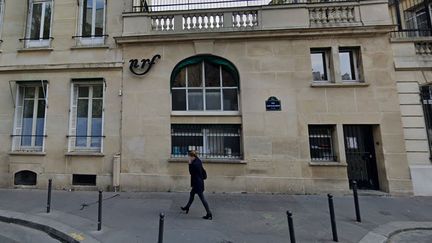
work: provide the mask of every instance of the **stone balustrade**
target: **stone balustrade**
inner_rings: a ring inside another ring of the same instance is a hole
[[[337,2],[333,1],[325,2],[297,3],[294,1],[290,4],[241,7],[186,10],[155,12],[125,12],[123,15],[123,37],[132,36],[187,33],[207,32],[231,32],[246,31],[279,30],[335,27],[352,26],[376,26],[380,25],[387,26],[391,25],[391,19],[388,13],[388,2],[384,0],[362,0],[364,1],[346,2]],[[143,26],[140,28],[135,28],[135,26]]]
[[[415,42],[415,46],[416,54],[419,55],[432,55],[432,41],[422,41],[420,42]]]
[[[327,6],[325,7],[315,7],[309,8],[309,17],[311,25],[329,25],[338,24],[353,23],[358,22],[355,13],[355,6]]]

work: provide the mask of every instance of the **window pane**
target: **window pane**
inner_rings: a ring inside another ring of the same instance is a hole
[[[93,4],[93,0],[83,0],[83,4],[82,29],[82,36],[87,37],[91,36],[92,34],[92,14]]]
[[[38,146],[42,146],[43,144],[44,127],[45,117],[45,100],[39,100],[38,103],[36,126],[36,130],[35,145]]]
[[[202,130],[200,126],[188,125],[172,125],[172,156],[177,157],[186,156],[189,150],[203,151],[203,135]]]
[[[325,61],[325,53],[321,53],[323,52],[319,53],[311,53],[312,72],[313,76],[313,81],[322,81],[327,80],[327,76],[326,69],[327,69]]]
[[[183,68],[177,75],[174,80],[173,87],[185,87],[186,85],[186,68]]]
[[[219,89],[213,90],[213,89],[211,90],[206,90],[206,110],[221,110],[221,92]]]
[[[340,61],[340,68],[342,79],[343,80],[355,80],[354,71],[352,68],[353,67],[352,58],[352,52],[350,51],[342,51],[339,53]]]
[[[78,97],[89,97],[89,87],[79,87],[78,90]]]
[[[222,76],[223,86],[226,87],[238,87],[238,85],[234,77],[231,72],[226,69],[227,68],[222,67]]]
[[[45,3],[45,10],[44,23],[44,27],[43,38],[45,39],[49,39],[50,35],[51,17],[51,3]]]
[[[21,140],[21,145],[26,146],[31,146],[31,142],[33,133],[33,121],[34,101],[32,100],[24,100],[23,115],[23,121],[22,134],[23,136]]]
[[[202,63],[197,64],[191,65],[187,67],[188,73],[188,86],[191,87],[202,87]]]
[[[186,90],[172,90],[172,109],[175,111],[185,111],[186,109]]]
[[[209,63],[205,63],[205,77],[206,81],[205,86],[208,87],[220,87],[220,69],[218,65],[216,65]]]
[[[25,87],[24,90],[25,88],[25,93],[24,97],[27,98],[34,98],[35,96],[35,87]]]
[[[310,125],[309,128],[309,132],[310,150],[311,158],[312,160],[329,161],[336,161],[333,150],[333,128],[332,126],[314,125]]]
[[[237,111],[238,109],[238,96],[237,89],[224,89],[223,92],[223,106],[225,111]]]
[[[97,86],[93,86],[93,98],[102,98],[103,96],[103,86],[101,85],[95,85]]]
[[[86,147],[87,145],[87,136],[88,116],[88,100],[86,99],[79,99],[78,101],[77,114],[77,118],[76,137],[77,135],[76,142],[76,146],[82,147]]]
[[[189,90],[188,93],[188,106],[189,110],[203,110],[203,94],[202,90]]]
[[[98,36],[102,36],[104,33],[103,27],[104,17],[104,1],[106,0],[95,0],[96,2],[96,10],[95,29],[95,35]]]
[[[41,20],[42,12],[42,3],[37,3],[39,4],[33,4],[32,17],[31,21],[31,25],[30,38],[33,39],[39,39],[40,37]]]
[[[39,97],[39,99],[44,99],[45,97],[44,91],[45,93],[46,91],[46,86],[42,87],[41,85],[38,89]]]

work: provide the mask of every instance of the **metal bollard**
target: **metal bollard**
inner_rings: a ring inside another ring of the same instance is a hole
[[[49,179],[48,182],[48,187],[47,202],[47,206],[46,210],[47,208],[46,212],[49,213],[50,213],[51,207],[51,200],[52,184],[52,179]]]
[[[164,213],[160,213],[159,228],[159,230],[158,243],[163,243],[163,237],[164,225],[164,221],[165,217]]]
[[[333,241],[338,242],[338,237],[336,225],[335,213],[334,211],[333,196],[330,194],[328,194],[328,200],[330,216],[331,220],[331,224],[333,237]]]
[[[291,243],[295,243],[296,241],[295,237],[293,221],[292,214],[290,211],[285,212],[287,213],[288,223],[289,228],[290,240]]]
[[[356,217],[357,222],[361,222],[361,218],[359,204],[357,188],[357,182],[354,180],[352,183],[353,194],[354,198],[355,209]]]
[[[100,231],[102,227],[102,191],[99,191],[98,208],[98,231]]]

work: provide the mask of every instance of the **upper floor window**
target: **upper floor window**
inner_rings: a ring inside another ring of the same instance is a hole
[[[14,133],[12,136],[13,140],[12,145],[12,151],[35,152],[44,152],[44,147],[46,127],[47,92],[47,84],[44,82],[19,82],[17,85],[16,101],[15,112]]]
[[[84,80],[72,83],[72,94],[70,120],[69,145],[69,152],[78,152],[82,151],[87,152],[102,152],[103,138],[103,128],[104,106],[104,82],[92,81],[87,82]]]
[[[179,63],[175,68],[171,76],[172,94],[172,111],[222,111],[226,112],[239,110],[239,76],[237,70],[232,63],[224,59],[215,56],[207,55],[201,55],[189,58]]]
[[[49,47],[50,45],[51,32],[52,16],[52,0],[30,0],[29,5],[29,9],[27,25],[26,37],[24,38],[25,42],[25,46],[30,48],[33,47]]]
[[[313,81],[316,82],[329,82],[330,80],[330,71],[329,73],[330,67],[329,68],[330,62],[330,49],[311,49],[311,57],[312,69]]]
[[[78,39],[81,45],[93,45],[104,44],[105,36],[105,26],[106,4],[106,0],[80,0],[81,5],[80,6],[80,24],[79,29],[80,31]]]
[[[340,69],[341,77],[342,81],[361,81],[362,77],[361,76],[361,70],[360,49],[358,48],[341,48],[339,49]]]
[[[407,35],[411,37],[420,36],[430,36],[431,26],[429,26],[430,21],[428,19],[428,15],[427,13],[429,10],[430,16],[432,15],[432,4],[430,4],[426,9],[422,1],[422,3],[415,6],[413,6],[408,9],[404,11],[405,25],[405,29],[407,29],[408,30]]]

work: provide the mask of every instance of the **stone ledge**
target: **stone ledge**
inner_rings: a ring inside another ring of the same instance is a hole
[[[96,243],[100,242],[90,236],[83,233],[71,227],[55,221],[46,218],[15,212],[0,210],[0,221],[19,225],[41,231],[46,233],[53,238],[62,241],[60,242],[77,243]]]
[[[345,163],[335,162],[318,162],[312,161],[308,163],[310,164],[308,165],[312,166],[316,166],[333,167],[345,167],[349,166]]]
[[[18,152],[10,152],[7,154],[14,156],[46,156],[46,152],[26,152],[22,151],[20,152],[16,151]]]
[[[54,51],[54,48],[22,48],[17,50],[18,53],[31,52],[50,52]]]
[[[204,164],[243,164],[247,164],[247,162],[243,160],[237,159],[229,160],[231,159],[201,159]],[[181,158],[172,158],[168,160],[168,162],[173,163],[188,163],[187,159]]]
[[[74,50],[78,50],[95,49],[110,49],[110,46],[108,45],[93,45],[95,46],[90,45],[88,46],[74,46],[69,49]]]
[[[87,157],[85,156],[92,157],[103,157],[106,155],[102,153],[92,152],[69,152],[64,154],[66,155],[64,156],[80,156]]]
[[[367,87],[371,84],[363,82],[346,82],[344,83],[311,83],[311,85],[309,86],[316,88],[337,88],[354,87]]]

